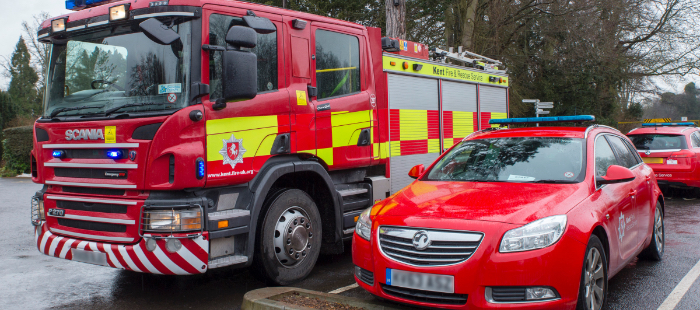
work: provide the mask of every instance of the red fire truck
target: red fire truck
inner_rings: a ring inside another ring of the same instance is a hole
[[[357,216],[366,208],[412,182],[407,173],[414,164],[430,164],[443,150],[473,132],[488,127],[489,118],[504,118],[508,110],[508,78],[495,61],[469,52],[428,51],[427,45],[381,37],[380,29],[329,18],[245,2],[216,0],[125,1],[66,0],[67,8],[76,11],[44,22],[37,36],[51,47],[43,117],[36,122],[31,163],[33,181],[45,185],[32,199],[32,216],[38,249],[44,254],[60,258],[147,273],[170,274],[197,274],[223,266],[247,267],[271,283],[286,284],[306,277],[321,253],[340,253],[352,235]]]

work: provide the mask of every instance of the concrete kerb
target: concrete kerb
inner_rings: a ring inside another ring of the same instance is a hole
[[[282,297],[296,292],[303,296],[314,298],[325,301],[339,303],[345,305],[362,308],[368,310],[400,310],[386,305],[380,302],[366,301],[355,298],[291,287],[269,287],[250,291],[245,294],[242,306],[242,310],[313,310],[312,308],[296,305],[294,305],[279,301]]]

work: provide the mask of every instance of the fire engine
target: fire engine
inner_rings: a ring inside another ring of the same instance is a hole
[[[36,245],[42,253],[59,258],[147,273],[187,275],[203,273],[212,268],[254,266],[250,270],[273,284],[288,284],[309,275],[320,253],[340,253],[353,234],[358,215],[376,201],[384,199],[413,181],[407,174],[411,166],[433,162],[442,151],[473,132],[489,127],[489,119],[507,117],[509,78],[496,60],[461,50],[429,50],[428,45],[382,37],[381,30],[341,20],[245,2],[218,0],[123,1],[67,0],[66,7],[75,11],[43,22],[37,38],[50,46],[43,117],[36,121],[31,155],[32,181],[45,185],[32,199],[32,222],[36,227]]]

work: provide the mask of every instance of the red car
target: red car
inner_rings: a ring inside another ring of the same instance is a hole
[[[542,127],[480,131],[466,138],[443,154],[427,170],[418,164],[408,174],[418,180],[363,212],[359,217],[353,239],[353,258],[356,282],[367,291],[382,298],[412,305],[450,309],[516,308],[523,309],[601,309],[605,305],[609,279],[641,253],[653,260],[661,260],[664,251],[663,198],[651,168],[643,162],[629,140],[620,131],[604,126],[595,125],[588,127]],[[523,123],[530,119],[504,119],[492,123]],[[560,120],[568,117],[553,117],[542,120]]]
[[[653,169],[659,186],[664,190],[670,187],[687,189],[700,188],[700,132],[693,122],[686,123],[655,123],[643,124],[643,128],[634,129],[628,133],[628,137],[632,141],[643,161]]]

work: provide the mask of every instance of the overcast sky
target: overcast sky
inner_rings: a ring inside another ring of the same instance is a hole
[[[5,4],[0,10],[0,24],[3,28],[0,32],[0,56],[10,57],[14,49],[19,38],[22,34],[22,22],[25,21],[31,22],[33,20],[32,16],[38,14],[42,11],[46,11],[52,16],[57,16],[69,12],[65,7],[65,0],[21,0],[17,1],[1,0],[0,1]],[[0,74],[0,88],[6,90],[10,81],[4,77],[4,74]]]

